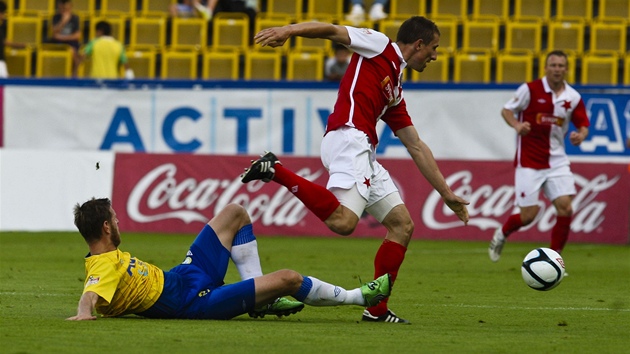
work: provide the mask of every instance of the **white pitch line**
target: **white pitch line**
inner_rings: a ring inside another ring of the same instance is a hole
[[[630,312],[630,309],[604,308],[582,307],[530,307],[508,306],[484,305],[453,304],[443,304],[439,305],[431,304],[414,304],[414,306],[419,307],[429,307],[433,306],[448,307],[471,308],[490,309],[498,309],[521,310],[534,310],[539,311],[543,310],[562,311],[611,311]]]

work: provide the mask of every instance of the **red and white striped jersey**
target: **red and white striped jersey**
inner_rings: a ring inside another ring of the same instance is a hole
[[[517,89],[514,97],[504,105],[504,108],[513,111],[520,122],[530,122],[531,130],[526,136],[517,136],[517,149],[515,159],[515,166],[537,169],[544,169],[570,164],[565,151],[564,138],[568,131],[570,120],[577,128],[589,126],[589,121],[583,100],[578,92],[565,82],[565,90],[557,97],[549,86],[546,77],[524,84]]]
[[[398,45],[394,43],[384,34],[370,29],[361,29],[347,26],[351,43],[348,47],[354,51],[349,65],[340,83],[338,95],[333,111],[328,118],[326,133],[345,126],[352,127],[365,133],[369,138],[372,145],[377,146],[378,138],[376,131],[376,124],[380,118],[395,132],[400,129],[412,125],[403,96],[401,80],[402,72],[406,65]]]

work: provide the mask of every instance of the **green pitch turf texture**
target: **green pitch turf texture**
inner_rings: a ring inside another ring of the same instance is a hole
[[[428,241],[412,240],[390,300],[390,308],[402,317],[412,321],[411,325],[360,322],[362,308],[354,306],[326,308],[306,307],[301,313],[282,318],[251,319],[246,315],[227,321],[195,320],[153,320],[130,316],[122,318],[100,318],[95,321],[75,322],[64,320],[75,313],[85,277],[83,260],[88,248],[78,233],[1,233],[0,241],[0,353],[372,353],[630,353],[630,246],[569,244],[563,255],[569,274],[557,288],[547,292],[539,292],[528,288],[521,279],[520,264],[526,253],[541,244],[509,242],[499,263],[493,263],[488,260],[485,242]],[[258,236],[258,242],[264,272],[291,268],[350,289],[372,278],[373,256],[381,243],[381,239],[333,238],[291,238]],[[141,259],[167,269],[181,262],[193,237],[189,235],[143,235],[123,233],[122,249]],[[235,268],[231,264],[226,281],[233,282],[239,280]]]

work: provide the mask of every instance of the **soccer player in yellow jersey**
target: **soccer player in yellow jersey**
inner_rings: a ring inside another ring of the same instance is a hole
[[[118,249],[121,239],[116,214],[107,198],[93,199],[81,205],[77,204],[74,211],[75,224],[87,243],[90,251],[85,260],[86,278],[82,296],[79,301],[77,314],[67,320],[96,320],[95,312],[104,316],[119,316],[131,314],[154,318],[227,319],[247,313],[254,317],[263,317],[268,314],[282,316],[298,313],[306,304],[314,306],[357,305],[362,306],[373,306],[391,293],[391,283],[389,273],[350,291],[309,276],[304,276],[293,270],[286,269],[263,275],[261,270],[256,241],[249,216],[244,208],[236,204],[230,204],[204,226],[188,250],[182,263],[167,271],[140,260]],[[243,281],[232,284],[223,284],[230,257],[236,266]],[[291,296],[300,301],[291,301],[282,297]]]
[[[91,57],[91,71],[89,75],[93,78],[110,79],[116,79],[120,78],[120,65],[124,66],[125,70],[125,78],[130,79],[134,78],[133,70],[129,67],[125,50],[123,44],[112,37],[112,28],[110,23],[106,21],[98,21],[95,26],[96,38],[89,42],[83,50],[82,58]]]

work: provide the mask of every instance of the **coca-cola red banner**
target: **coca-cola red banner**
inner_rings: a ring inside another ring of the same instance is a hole
[[[335,235],[285,188],[273,182],[265,183],[258,181],[242,184],[239,176],[254,156],[177,155],[171,154],[131,154],[121,153],[116,155],[113,191],[113,203],[123,230],[143,232],[197,233],[201,227],[228,203],[237,203],[246,207],[250,214],[257,234],[330,236]],[[419,172],[410,159],[378,159],[389,171],[397,184],[415,223],[414,238],[476,240],[489,240],[494,229],[500,226],[516,210],[514,206],[513,169],[511,162],[468,161],[439,161],[439,166],[451,189],[469,201],[470,223],[465,227],[445,205]],[[628,243],[630,223],[630,172],[625,164],[572,163],[572,169],[576,177],[577,194],[574,200],[574,216],[571,226],[570,242],[616,243]],[[513,240],[548,242],[555,219],[555,209],[544,199],[544,204],[535,222],[511,236]],[[284,157],[280,159],[286,167],[321,185],[325,185],[328,175],[318,158]],[[357,237],[384,237],[386,230],[370,215],[364,214],[354,234]]]

